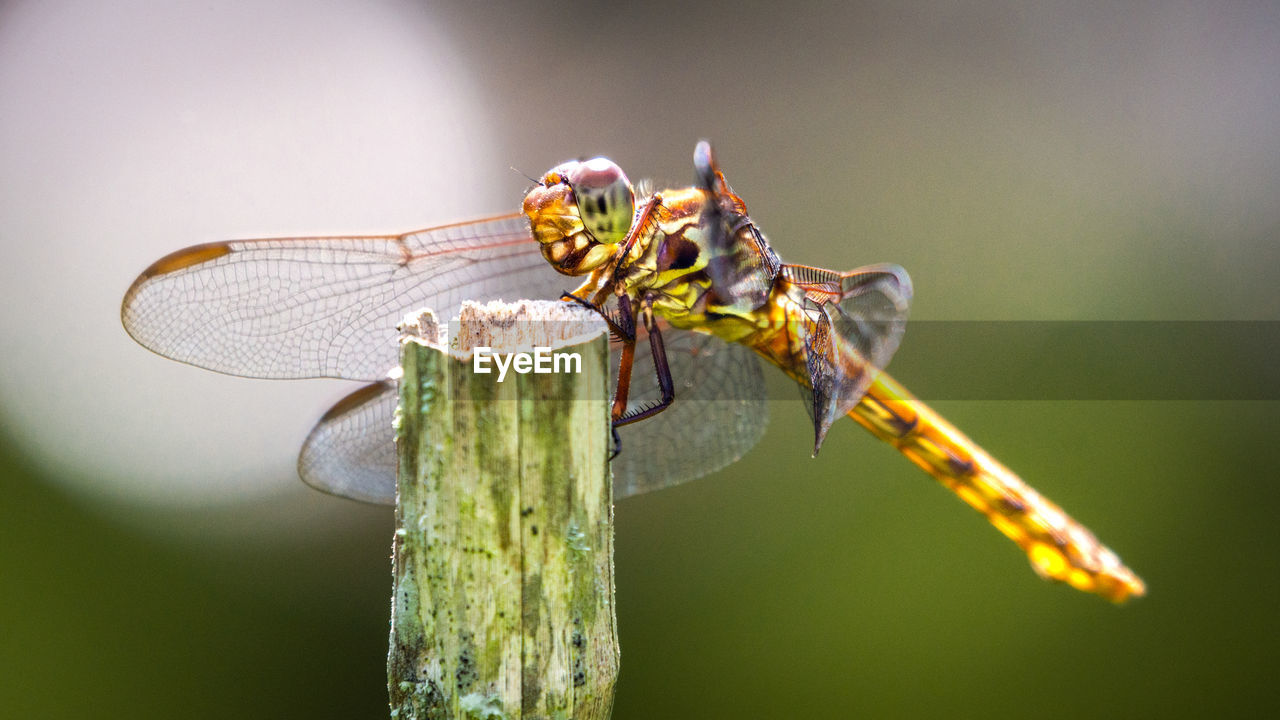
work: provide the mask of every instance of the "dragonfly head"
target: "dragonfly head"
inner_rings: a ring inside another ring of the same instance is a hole
[[[582,276],[611,260],[630,229],[635,214],[635,197],[633,187],[621,168],[605,157],[584,161],[571,161],[557,166],[546,173],[541,180],[525,197],[523,209],[530,219],[534,236],[541,243],[543,256],[561,273]]]

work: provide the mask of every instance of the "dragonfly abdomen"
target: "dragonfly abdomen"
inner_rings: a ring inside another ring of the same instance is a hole
[[[976,445],[970,439],[882,372],[849,416],[879,438],[895,446],[905,456],[985,516],[1003,534],[1021,547],[1039,574],[1119,603],[1145,593],[1145,585],[1116,555],[1083,526]]]
[[[848,415],[878,438],[895,446],[902,454],[982,514],[988,521],[1025,551],[1037,573],[1117,602],[1146,593],[1144,583],[1086,528],[1032,488],[881,370]],[[747,338],[738,338],[803,385],[811,386],[804,354],[810,350],[802,338],[806,328],[797,303],[777,287],[769,303],[757,315],[755,331]],[[845,345],[838,349],[850,375],[866,371],[865,361]]]

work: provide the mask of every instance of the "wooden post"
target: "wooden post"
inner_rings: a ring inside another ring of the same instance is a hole
[[[606,326],[587,311],[564,303],[466,305],[449,338],[427,312],[402,326],[402,375],[396,427],[398,470],[397,526],[394,544],[394,589],[388,666],[391,718],[506,719],[550,718],[603,719],[610,716],[619,657],[614,606],[612,492],[608,474],[609,372]],[[580,356],[580,372],[517,373],[514,364],[500,383],[496,361],[490,374],[476,373],[470,349],[484,346],[503,353],[543,347]]]

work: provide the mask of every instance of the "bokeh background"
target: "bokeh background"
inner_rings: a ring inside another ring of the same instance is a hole
[[[135,275],[158,256],[196,241],[289,234],[397,231],[513,209],[531,175],[567,158],[607,153],[635,177],[687,184],[694,141],[713,138],[729,178],[786,259],[838,268],[891,260],[909,268],[917,288],[912,320],[1280,320],[1280,7],[1271,2],[1141,3],[549,3],[529,4],[374,2],[174,3],[7,0],[0,10],[0,716],[18,718],[384,717],[391,511],[319,495],[294,479],[293,457],[313,420],[350,387],[334,381],[279,383],[223,377],[160,359],[131,343],[118,323],[118,301]],[[939,410],[1092,528],[1148,581],[1151,596],[1122,608],[1036,579],[1017,550],[910,464],[851,424],[834,429],[819,459],[809,459],[809,424],[798,402],[776,402],[769,434],[743,462],[698,482],[621,502],[616,509],[618,615],[624,655],[615,718],[978,717],[1254,717],[1276,712],[1278,402],[1259,400],[939,400]],[[894,368],[907,386],[927,384],[908,332]],[[967,347],[955,376],[984,377],[981,354]],[[1216,348],[1224,376],[1246,375],[1227,346]],[[1006,380],[1036,398],[1034,365]],[[1152,374],[1178,361],[1152,357]]]

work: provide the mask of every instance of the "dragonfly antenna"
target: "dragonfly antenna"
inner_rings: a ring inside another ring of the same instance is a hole
[[[516,168],[513,166],[509,166],[510,170],[526,178],[536,185],[542,185],[541,181]]]

